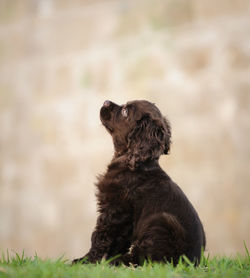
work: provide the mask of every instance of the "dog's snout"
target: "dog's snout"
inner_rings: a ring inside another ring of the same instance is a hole
[[[104,107],[109,107],[111,103],[109,100],[105,100],[105,102],[103,104]]]
[[[100,118],[102,123],[110,133],[113,133],[115,129],[115,125],[117,114],[120,110],[120,106],[116,104],[109,100],[105,100],[100,110]]]
[[[111,101],[107,100],[105,100],[102,107],[100,111],[100,116],[102,120],[106,121],[110,121],[110,120],[112,116],[113,104]]]

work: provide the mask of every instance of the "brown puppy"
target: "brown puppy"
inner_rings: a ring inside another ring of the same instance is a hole
[[[96,226],[91,239],[92,245],[89,251],[84,257],[74,260],[73,264],[80,261],[85,262],[95,263],[104,258],[108,259],[120,255],[113,263],[136,264],[142,264],[145,259],[149,259],[153,261],[171,261],[176,265],[181,255],[186,255],[192,262],[199,263],[202,248],[205,248],[206,241],[202,224],[194,208],[182,191],[159,166],[158,160],[161,154],[168,154],[170,146],[171,131],[169,123],[161,114],[155,105],[147,101],[133,101],[121,106],[106,100],[100,112],[101,121],[113,138],[115,153],[106,173],[100,177],[97,186],[98,211],[99,215]]]

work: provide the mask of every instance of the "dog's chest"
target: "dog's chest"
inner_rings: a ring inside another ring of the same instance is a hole
[[[133,194],[134,189],[133,188],[133,181],[126,176],[122,175],[121,173],[117,173],[116,175],[110,175],[107,174],[100,178],[98,183],[97,186],[98,189],[97,196],[99,203],[104,204],[112,204],[119,205],[119,206],[123,205],[127,206],[131,201]]]

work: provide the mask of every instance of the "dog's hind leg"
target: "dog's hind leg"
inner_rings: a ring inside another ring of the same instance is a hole
[[[146,260],[157,261],[155,262],[166,261],[173,262],[175,266],[178,263],[179,257],[185,253],[185,231],[175,216],[164,212],[153,215],[146,220],[139,224],[136,234],[136,239],[131,247],[130,252],[124,255],[117,259],[114,263],[116,264],[119,262],[123,263],[126,265],[132,264],[136,264],[140,265]]]

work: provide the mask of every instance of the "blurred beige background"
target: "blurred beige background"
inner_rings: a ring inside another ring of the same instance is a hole
[[[182,188],[197,209],[204,224],[208,242],[207,251],[213,254],[229,254],[244,253],[243,239],[250,245],[250,169],[250,4],[248,0],[231,1],[227,0],[200,1],[196,0],[115,0],[84,0],[0,0],[0,249],[20,252],[24,249],[27,255],[32,255],[36,252],[43,257],[56,257],[64,253],[67,258],[77,257],[84,254],[90,246],[90,236],[96,220],[95,187],[96,175],[104,172],[112,154],[113,148],[111,139],[99,122],[99,110],[104,100],[109,99],[120,104],[135,99],[146,99],[154,102],[171,121],[173,132],[173,142],[170,156],[161,157],[161,165]]]

